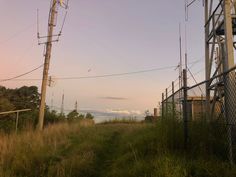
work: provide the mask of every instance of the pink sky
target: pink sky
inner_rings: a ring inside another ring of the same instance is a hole
[[[178,25],[180,21],[184,25],[184,0],[177,1],[173,0],[168,0],[164,1],[158,0],[71,0],[67,19],[62,37],[59,43],[54,43],[50,68],[50,75],[57,77],[84,76],[129,72],[153,68],[177,65],[179,60],[178,33]],[[147,109],[153,110],[161,99],[161,94],[171,83],[171,81],[177,78],[179,72],[172,69],[164,71],[158,71],[142,74],[120,77],[80,80],[58,80],[54,88],[48,88],[47,101],[49,105],[53,93],[54,105],[60,107],[61,97],[64,89],[65,97],[65,109],[73,109],[75,101],[78,101],[80,109],[108,110],[115,110],[138,111],[142,113]],[[23,73],[36,67],[43,63],[43,46],[37,46],[36,8],[40,8],[40,31],[42,35],[46,33],[47,16],[49,7],[49,0],[34,1],[28,0],[0,0],[1,4],[0,9],[1,32],[0,35],[0,56],[1,60],[0,71],[0,79],[4,79],[10,77]],[[188,42],[189,60],[194,61],[199,59],[203,60],[192,68],[193,73],[198,71],[204,67],[203,16],[203,8],[199,2],[190,10],[188,26]],[[40,87],[40,81],[26,81],[22,82],[12,81],[1,83],[1,85],[13,88],[25,85],[35,85]],[[41,69],[23,78],[42,78],[42,69]],[[58,17],[58,27],[63,19]],[[111,97],[123,98],[125,99],[111,99]],[[202,79],[203,72],[197,79]]]

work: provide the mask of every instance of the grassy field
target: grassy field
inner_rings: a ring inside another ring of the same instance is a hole
[[[166,131],[157,122],[157,125],[152,124],[130,123],[128,124],[115,122],[116,124],[109,123],[97,125],[86,123],[77,123],[69,124],[65,123],[47,127],[43,133],[30,131],[22,133],[18,135],[2,135],[0,138],[0,176],[5,177],[105,177],[225,177],[236,176],[236,168],[228,166],[228,163],[221,160],[212,155],[207,156],[202,154],[198,155],[185,154],[182,150],[175,149],[171,149],[168,144]]]

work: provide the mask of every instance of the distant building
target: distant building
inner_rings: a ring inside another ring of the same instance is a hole
[[[206,98],[204,97],[198,96],[194,96],[192,97],[188,97],[187,102],[187,110],[188,116],[190,119],[191,120],[196,120],[205,116],[206,110]],[[216,116],[221,114],[222,110],[220,102],[216,102],[215,105],[214,111],[214,115]],[[211,99],[211,103],[212,105],[212,101]]]
[[[205,108],[206,101],[205,97],[193,96],[195,97],[188,97],[187,102],[187,110],[188,116],[190,119],[191,120],[195,120],[203,117],[206,111],[206,106]]]
[[[147,115],[146,114],[145,121],[149,122],[153,122],[157,121],[159,117],[158,116],[158,109],[156,108],[154,108],[154,114],[152,115]]]

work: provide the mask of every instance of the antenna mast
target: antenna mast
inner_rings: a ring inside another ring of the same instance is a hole
[[[179,71],[179,88],[182,88],[182,43],[181,28],[181,24],[179,24],[179,42],[180,56]]]
[[[62,97],[61,110],[61,116],[65,115],[64,114],[64,90],[63,93]]]
[[[75,111],[78,112],[78,102],[76,100],[75,105]]]

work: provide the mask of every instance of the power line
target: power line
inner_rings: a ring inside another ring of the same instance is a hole
[[[147,73],[157,71],[169,69],[175,68],[177,66],[168,66],[166,67],[154,68],[152,69],[144,70],[129,72],[122,73],[110,74],[100,75],[94,76],[90,76],[74,77],[66,77],[58,78],[56,79],[63,80],[78,79],[87,79],[100,78],[111,77],[120,76],[131,75],[143,73]]]
[[[144,70],[129,72],[122,73],[108,74],[101,75],[89,76],[83,76],[67,77],[56,78],[54,79],[61,80],[72,80],[89,79],[103,78],[112,77],[120,76],[131,75],[144,73],[147,73],[157,71],[169,69],[176,68],[176,66],[168,66],[166,67],[154,68],[152,69]],[[0,80],[0,82],[3,81],[8,81],[12,80],[17,81],[38,81],[42,79],[16,79],[15,77],[13,78],[8,79]],[[19,78],[18,76],[17,78]]]
[[[192,73],[189,68],[187,68],[191,76],[196,84],[198,84],[197,80],[196,79]],[[202,93],[203,95],[203,92],[200,86],[198,86],[198,87]]]
[[[131,72],[118,73],[112,74],[97,75],[93,76],[84,76],[66,77],[56,78],[54,79],[61,80],[72,80],[89,79],[103,78],[112,77],[120,76],[131,75],[145,73],[153,72],[163,70],[172,69],[178,67],[176,66],[168,66],[164,67],[160,67],[151,69],[135,71]],[[17,79],[23,76],[27,75],[43,67],[43,64],[39,66],[38,67],[31,70],[27,72],[20,75],[18,75],[14,77],[0,80],[0,82],[11,81],[40,81],[43,79]],[[200,59],[194,61],[189,63],[190,64],[194,64],[200,62]]]
[[[187,6],[188,7],[189,7],[198,0],[192,0],[191,2],[186,4]]]
[[[21,77],[29,74],[41,68],[41,66],[42,68],[44,64],[41,65],[29,71],[19,75],[9,78],[0,80],[0,82],[11,81],[9,80],[14,80]]]

